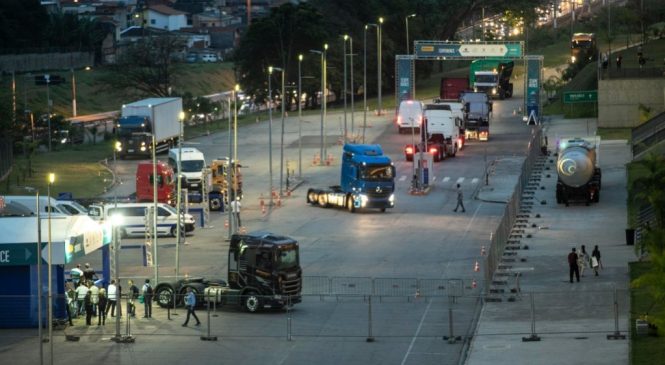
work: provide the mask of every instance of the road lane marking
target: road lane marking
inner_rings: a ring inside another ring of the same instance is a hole
[[[456,182],[457,184],[461,184],[465,179],[464,177],[459,177],[461,178],[458,178]]]
[[[402,182],[406,180],[406,175],[404,175],[400,177],[399,181]]]
[[[479,178],[473,178],[471,183],[473,184],[477,184],[479,180]]]
[[[446,177],[443,179],[443,183],[448,182],[450,179],[450,177]]]

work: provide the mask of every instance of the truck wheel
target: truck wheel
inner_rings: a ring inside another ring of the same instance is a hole
[[[220,210],[222,205],[221,201],[222,200],[218,198],[214,198],[209,200],[209,206],[210,210],[216,211]]]
[[[312,189],[308,189],[306,200],[308,204],[315,204],[317,201],[317,193]]]
[[[386,212],[386,208],[380,208],[380,210],[383,214],[384,213]]]
[[[327,207],[327,198],[326,193],[322,192],[318,194],[318,199],[317,197],[318,203],[321,207]]]
[[[242,298],[242,304],[245,310],[251,313],[255,313],[259,310],[261,306],[261,302],[259,297],[257,293],[253,291],[248,291]]]
[[[601,191],[597,190],[594,195],[594,200],[592,200],[596,203],[598,203],[600,198],[600,192]]]
[[[351,195],[350,195],[348,196],[347,197],[347,208],[349,212],[353,213],[355,212],[355,208],[353,199]]]
[[[451,157],[456,157],[457,147],[457,143],[454,143],[452,147],[453,151],[451,155]]]
[[[156,291],[155,297],[158,305],[163,308],[173,307],[173,289],[169,286],[160,286]]]

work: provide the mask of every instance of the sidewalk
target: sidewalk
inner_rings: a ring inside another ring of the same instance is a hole
[[[600,202],[589,206],[572,204],[568,207],[556,204],[555,192],[556,180],[556,157],[552,154],[545,161],[544,170],[533,173],[541,178],[525,223],[521,228],[520,249],[501,264],[509,272],[519,277],[518,292],[500,294],[501,302],[485,302],[467,355],[466,364],[626,364],[629,360],[629,280],[627,263],[636,259],[632,247],[625,245],[626,211],[626,185],[625,164],[631,157],[626,141],[602,141],[599,153],[603,179]],[[513,158],[496,161],[487,185],[478,190],[477,199],[489,203],[506,202],[514,189],[522,160]],[[596,277],[588,267],[580,283],[569,283],[566,256],[574,246],[578,251],[583,243],[590,255],[595,244],[599,246],[604,267]],[[586,136],[587,120],[566,120],[555,118],[546,125],[550,151],[556,150],[554,144],[558,137]],[[615,332],[614,302],[615,292],[618,305],[618,327],[620,335],[626,335],[626,339],[609,339]],[[596,120],[591,120],[591,132],[595,131]],[[522,341],[531,338],[533,333],[539,341]]]

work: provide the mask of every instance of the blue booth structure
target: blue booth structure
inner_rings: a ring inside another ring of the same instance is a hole
[[[3,233],[0,237],[0,277],[2,281],[0,288],[0,328],[33,328],[38,326],[38,259],[41,264],[42,306],[43,325],[46,326],[48,313],[48,216],[40,217],[41,224],[41,243],[38,248],[38,228],[37,216],[18,217],[0,216],[0,228]],[[66,311],[64,265],[74,257],[82,256],[99,248],[103,245],[105,234],[101,226],[87,216],[75,216],[51,215],[51,231],[53,310],[54,319],[67,317]]]

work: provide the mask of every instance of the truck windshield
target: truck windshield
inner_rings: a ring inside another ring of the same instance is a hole
[[[574,40],[573,42],[572,40],[571,48],[583,48],[587,49],[592,47],[593,43],[592,41],[586,40]]]
[[[276,269],[286,269],[298,266],[298,249],[281,249],[277,251]]]
[[[476,75],[476,82],[483,83],[495,83],[497,78],[496,75]]]
[[[185,172],[198,172],[202,171],[205,165],[204,161],[202,160],[191,160],[187,161],[182,161],[181,163],[182,171]]]
[[[391,165],[382,165],[380,166],[362,166],[360,169],[360,179],[368,181],[391,181],[393,178],[393,169]]]

